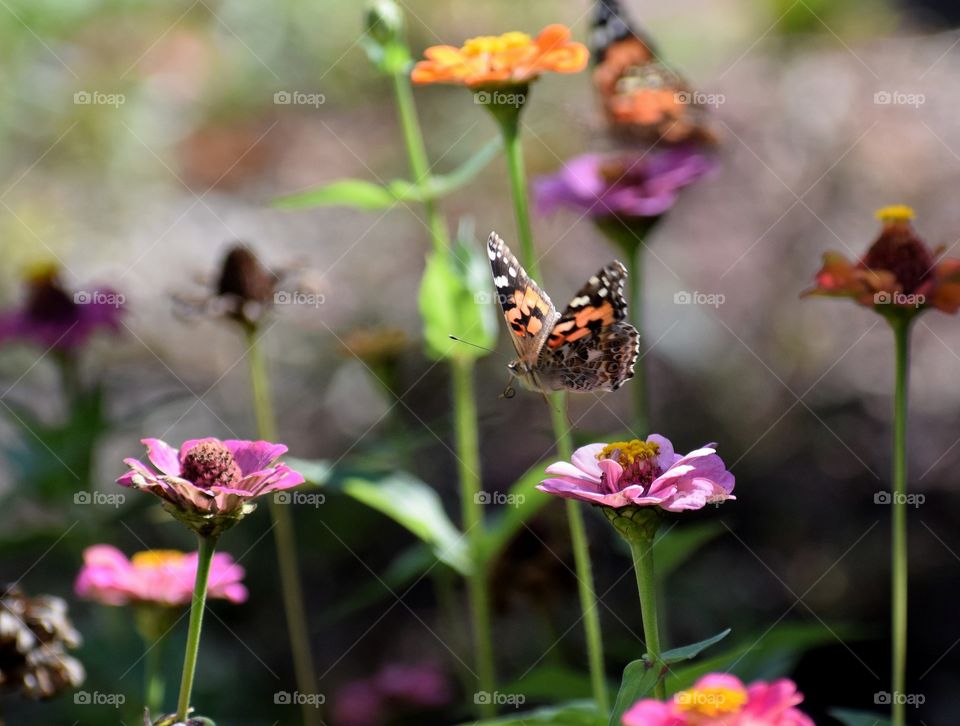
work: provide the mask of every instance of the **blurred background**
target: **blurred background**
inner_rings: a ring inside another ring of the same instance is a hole
[[[74,477],[50,459],[70,446],[27,435],[9,413],[25,406],[50,427],[64,417],[56,368],[29,347],[6,344],[0,354],[4,451],[0,529],[4,576],[29,592],[65,596],[85,643],[76,653],[88,669],[85,691],[122,692],[135,704],[141,687],[140,647],[127,612],[78,601],[71,593],[83,546],[105,541],[126,551],[193,547],[188,535],[137,497],[93,513],[64,494],[80,488],[113,492],[123,457],[140,455],[140,437],[255,436],[242,336],[223,322],[177,316],[171,295],[202,296],[229,244],[246,240],[268,266],[308,277],[324,304],[279,307],[265,337],[283,440],[297,457],[359,466],[396,461],[435,488],[454,522],[458,514],[446,369],[422,355],[416,292],[429,242],[415,206],[370,213],[332,208],[295,212],[270,207],[275,197],[346,176],[382,181],[407,175],[388,81],[374,71],[360,46],[361,4],[345,0],[254,3],[237,0],[8,0],[0,4],[0,251],[0,296],[10,307],[21,300],[23,271],[54,260],[71,290],[106,284],[127,296],[120,333],[101,336],[83,355],[83,377],[103,382],[103,418],[112,422],[84,472]],[[644,333],[656,430],[687,451],[713,440],[737,477],[737,502],[681,518],[705,542],[664,583],[668,644],[692,643],[728,627],[745,658],[735,671],[749,677],[793,674],[818,724],[833,706],[868,709],[888,686],[888,507],[874,501],[889,485],[893,336],[881,319],[850,303],[800,299],[827,249],[859,255],[879,232],[872,212],[887,203],[911,204],[920,236],[960,257],[960,207],[954,202],[960,169],[960,37],[955,3],[871,0],[634,0],[623,3],[696,87],[719,97],[714,116],[723,140],[718,171],[686,193],[649,242]],[[295,509],[314,654],[329,705],[354,684],[392,665],[432,667],[444,675],[447,696],[428,708],[393,714],[396,723],[451,724],[468,717],[473,701],[458,680],[464,623],[446,620],[437,603],[451,597],[455,614],[467,607],[457,579],[440,574],[412,586],[381,579],[416,542],[406,529],[333,491],[321,507]],[[960,577],[958,512],[960,325],[933,311],[915,327],[910,444],[911,488],[926,499],[911,515],[910,691],[926,697],[913,722],[955,723],[960,634],[954,608]],[[501,680],[535,703],[590,694],[563,507],[552,501],[520,534],[494,569],[495,629]],[[205,631],[195,699],[221,724],[297,723],[296,709],[278,709],[272,696],[292,681],[268,515],[260,510],[221,543],[246,568],[251,597],[242,607],[215,602]],[[549,413],[538,395],[500,400],[509,346],[502,335],[498,353],[482,360],[478,378],[484,486],[499,492],[552,452]],[[405,0],[412,49],[561,21],[586,40],[590,4],[581,0],[530,3]],[[567,157],[604,145],[588,72],[538,81],[524,116],[530,176],[556,171]],[[588,514],[611,683],[639,652],[640,617],[628,557],[601,516]],[[561,213],[534,221],[547,289],[559,303],[615,252],[587,220]],[[416,90],[430,154],[440,170],[454,168],[496,135],[495,126],[458,87]],[[450,220],[473,219],[479,241],[492,229],[516,239],[502,159],[442,205]],[[8,723],[134,723],[136,710],[75,706],[69,694],[47,705],[5,699]],[[584,443],[623,431],[628,400],[610,394],[575,397],[570,414]],[[388,361],[399,405],[348,349]],[[674,304],[683,291],[722,295],[717,306]],[[316,94],[315,105],[275,104],[277,92]],[[166,649],[170,672],[177,673],[184,633]]]

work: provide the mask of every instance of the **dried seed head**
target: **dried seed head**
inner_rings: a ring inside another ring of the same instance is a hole
[[[215,485],[224,486],[231,486],[242,478],[241,471],[229,449],[222,443],[218,441],[203,441],[188,451],[183,460],[181,474],[183,478],[202,488],[208,488]]]

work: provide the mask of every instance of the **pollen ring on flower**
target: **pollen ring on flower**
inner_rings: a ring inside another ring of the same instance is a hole
[[[909,205],[891,205],[880,208],[875,213],[878,220],[885,222],[902,222],[911,220],[915,218],[915,212]]]
[[[142,568],[158,568],[181,563],[185,557],[185,553],[175,550],[151,550],[134,553],[131,557],[131,562],[135,567]]]

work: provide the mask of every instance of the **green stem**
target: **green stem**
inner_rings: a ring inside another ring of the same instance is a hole
[[[406,72],[392,74],[396,102],[414,183],[420,185],[430,181],[430,167],[409,77]],[[447,231],[443,218],[437,213],[436,200],[427,194],[422,201],[435,251],[443,254],[448,249],[448,238]]]
[[[628,263],[630,306],[630,320],[642,336],[643,328],[643,283],[644,265],[643,242],[630,246],[628,253]],[[645,438],[649,429],[649,405],[644,360],[640,359],[635,363],[633,380],[629,384],[633,401],[633,434],[640,438]]]
[[[598,707],[604,712],[609,711],[609,701],[604,674],[602,638],[589,551],[582,514],[579,508],[568,502],[566,509],[572,544],[587,648],[593,694]],[[528,274],[539,279],[539,265],[535,253],[528,209],[528,197],[519,123],[520,108],[513,113],[508,109],[491,109],[501,126],[509,171],[511,188],[522,253],[522,261]],[[558,454],[561,460],[568,460],[573,454],[572,431],[566,421],[566,400],[562,391],[551,395],[551,413]]]
[[[284,608],[297,688],[301,694],[314,694],[317,682],[310,646],[309,634],[303,602],[303,593],[299,573],[298,556],[293,520],[288,506],[269,498],[269,507],[271,515]],[[265,359],[254,328],[248,328],[247,336],[251,380],[258,433],[263,440],[274,441],[276,437],[276,422]],[[314,726],[321,723],[321,709],[305,700],[302,710],[304,722],[308,726]]]
[[[658,622],[656,584],[654,568],[653,543],[655,541],[651,538],[627,538],[631,550],[637,582],[641,607],[641,614],[648,661],[653,664],[659,663],[661,653],[660,635]],[[665,679],[659,678],[655,687],[655,697],[661,700],[665,699]]]
[[[162,648],[159,640],[153,641],[144,640],[145,650],[145,685],[144,692],[145,704],[150,713],[154,715],[159,714],[162,707],[165,685],[162,669]]]
[[[907,547],[907,435],[910,319],[903,317],[890,320],[894,330],[896,357],[893,448],[892,546],[892,718],[893,726],[905,726],[905,703],[902,696],[906,691],[907,611],[908,568]]]
[[[218,538],[199,536],[197,571],[191,605],[188,630],[176,717],[178,721],[184,721],[188,715],[194,678],[196,669],[207,590],[207,584],[212,560]]]
[[[495,691],[495,674],[491,633],[491,623],[487,585],[487,570],[481,556],[484,528],[482,489],[474,386],[473,381],[473,360],[456,358],[451,361],[454,402],[456,444],[461,492],[462,522],[470,547],[474,569],[467,579],[467,586],[471,612],[475,659],[479,691],[489,693]],[[483,718],[493,717],[495,710],[490,698],[481,700],[478,711]]]

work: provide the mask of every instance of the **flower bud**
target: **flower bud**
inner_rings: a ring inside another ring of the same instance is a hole
[[[405,18],[402,10],[394,0],[373,0],[368,6],[365,18],[366,25],[365,29],[368,35],[377,43],[383,47],[398,41],[402,41],[405,30]]]

